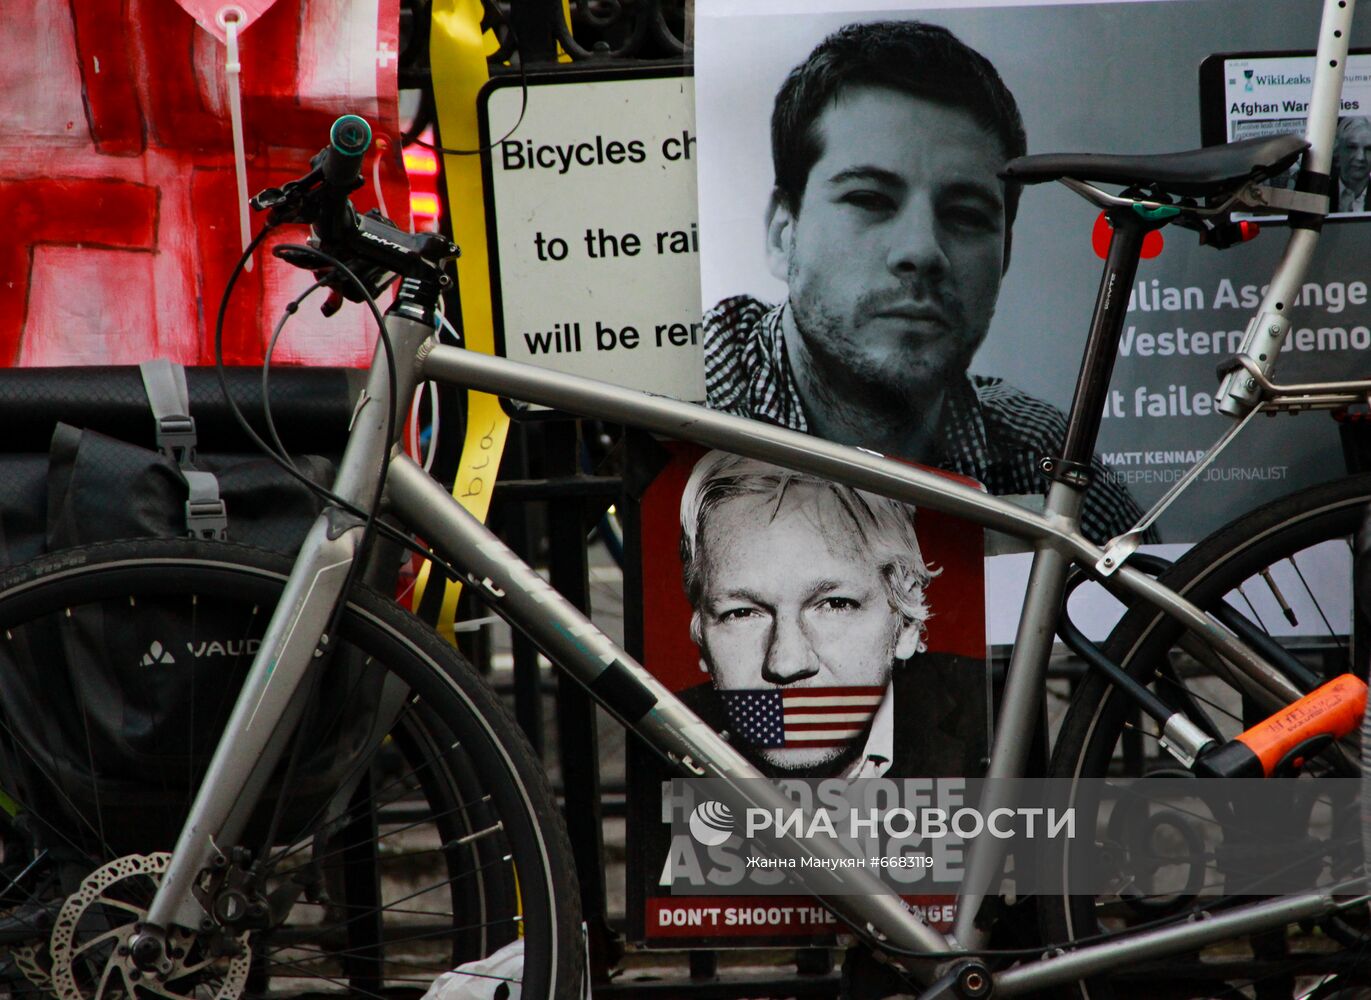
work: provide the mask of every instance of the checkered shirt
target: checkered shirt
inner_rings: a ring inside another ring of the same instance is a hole
[[[1041,457],[1057,452],[1066,432],[1065,416],[1058,409],[1006,384],[1002,379],[972,375],[959,378],[948,388],[936,441],[939,452],[931,456],[927,464],[974,478],[995,495],[1043,493],[1045,483],[1037,467]],[[713,409],[762,420],[804,432],[810,431],[787,356],[781,320],[783,306],[771,306],[747,295],[723,300],[704,315],[704,346],[707,405]],[[1096,476],[1082,506],[1082,532],[1097,544],[1129,529],[1142,514],[1126,488],[1114,480],[1097,457],[1091,462]],[[1157,541],[1154,531],[1148,533],[1147,541]]]

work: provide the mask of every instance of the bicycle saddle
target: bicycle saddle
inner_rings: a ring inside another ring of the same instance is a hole
[[[1000,174],[1003,179],[1032,184],[1068,178],[1084,182],[1090,181],[1161,190],[1176,196],[1211,197],[1231,192],[1248,182],[1273,176],[1288,168],[1309,145],[1302,137],[1295,134],[1253,139],[1169,154],[1127,156],[1080,153],[1053,153],[1022,156],[1008,162]]]

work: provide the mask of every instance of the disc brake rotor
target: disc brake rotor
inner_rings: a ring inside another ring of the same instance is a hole
[[[49,941],[51,992],[61,1000],[91,1000],[108,997],[136,998],[157,996],[166,1000],[234,1000],[241,995],[249,970],[251,955],[246,933],[228,940],[230,954],[213,953],[200,936],[173,928],[167,935],[167,956],[172,966],[167,972],[142,970],[133,962],[128,946],[170,862],[170,853],[161,852],[148,855],[130,855],[109,862],[86,877],[77,891],[67,898],[58,915]]]

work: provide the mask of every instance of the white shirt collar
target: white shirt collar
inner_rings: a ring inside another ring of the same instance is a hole
[[[841,777],[847,780],[882,777],[890,767],[893,760],[893,716],[894,682],[892,678],[872,719],[871,726],[862,755],[845,770]]]

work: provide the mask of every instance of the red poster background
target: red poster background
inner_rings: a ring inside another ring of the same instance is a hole
[[[692,467],[706,451],[693,445],[672,446],[674,458],[645,491],[642,504],[644,643],[644,661],[655,676],[675,692],[704,681],[696,648],[689,637],[690,607],[683,590],[679,545],[680,532],[679,501]],[[954,653],[980,660],[985,657],[984,539],[980,527],[933,510],[920,509],[916,518],[916,531],[923,556],[930,568],[942,571],[927,587],[928,601],[934,612],[927,623],[926,643],[930,652]],[[973,480],[938,470],[928,470],[954,481],[973,484]]]
[[[841,929],[833,915],[804,896],[669,896],[657,884],[665,852],[659,779],[663,778],[644,760],[630,784],[629,823],[630,889],[628,898],[637,938],[649,946],[723,948],[827,944]],[[707,680],[689,630],[691,610],[683,589],[680,555],[680,499],[691,470],[707,450],[692,444],[664,444],[672,456],[644,493],[640,507],[643,596],[643,664],[672,691],[683,691]],[[966,657],[969,687],[983,687],[986,679],[986,625],[983,530],[973,524],[926,508],[916,513],[916,532],[926,564],[939,572],[926,589],[933,613],[926,624],[928,651]],[[905,902],[938,930],[950,930],[955,908],[954,896],[925,894],[905,896]],[[951,480],[976,485],[973,480],[938,470],[928,470]]]
[[[172,0],[36,0],[6,5],[7,46],[0,74],[0,213],[11,233],[0,249],[0,365],[127,364],[158,356],[189,364],[212,364],[214,319],[229,271],[242,251],[223,44]],[[371,121],[378,139],[363,170],[369,182],[355,200],[361,210],[376,206],[375,171],[388,213],[402,226],[410,219],[398,142],[396,72],[399,0],[277,0],[241,33],[241,83],[249,194],[303,174],[338,114],[355,111]],[[259,265],[241,281],[225,326],[225,355],[229,363],[259,363],[280,308],[313,280],[259,252]],[[361,310],[350,308],[328,323],[308,306],[292,322],[278,352],[282,362],[359,365],[368,359],[375,332]],[[306,234],[297,226],[279,239],[295,242]]]

